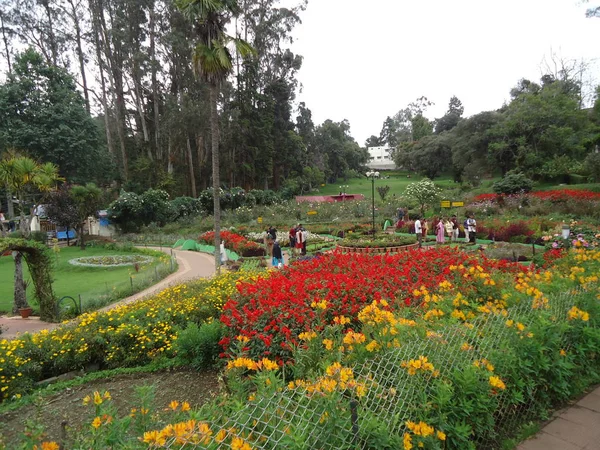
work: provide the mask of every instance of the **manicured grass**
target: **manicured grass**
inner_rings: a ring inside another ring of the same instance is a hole
[[[70,259],[87,256],[94,256],[124,254],[130,253],[122,250],[110,250],[100,247],[92,247],[82,251],[77,247],[63,247],[55,259],[56,263],[52,275],[54,280],[53,287],[56,297],[60,298],[67,295],[77,298],[81,294],[83,306],[90,299],[105,295],[111,291],[127,290],[131,285],[130,276],[134,277],[134,287],[137,279],[155,275],[155,267],[161,264],[156,257],[151,263],[141,266],[137,274],[133,266],[128,266],[109,268],[96,268],[75,266],[68,263]],[[0,312],[12,311],[14,282],[14,262],[11,256],[0,257]],[[34,286],[30,283],[27,292],[27,297],[30,304],[36,309],[36,303],[34,299]],[[26,264],[24,262],[24,279],[32,281]]]
[[[381,177],[390,177],[375,179],[375,195],[378,200],[377,187],[389,186],[388,198],[394,195],[402,195],[408,184],[419,181],[424,178],[420,175],[412,173],[408,179],[409,172],[395,171],[391,172],[381,172]],[[364,178],[355,178],[344,181],[340,179],[335,183],[324,186],[319,188],[319,195],[338,195],[340,191],[344,191],[348,194],[361,194],[370,199],[372,195],[372,183],[370,179]],[[443,189],[450,189],[457,188],[461,185],[455,183],[451,174],[446,174],[434,179],[434,183],[439,187]],[[481,184],[485,187],[483,192],[488,192],[488,185],[495,180],[486,180]],[[346,189],[340,186],[348,186]]]

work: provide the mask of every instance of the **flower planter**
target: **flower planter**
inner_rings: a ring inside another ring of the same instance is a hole
[[[408,251],[413,249],[418,248],[418,243],[410,244],[409,245],[389,247],[352,247],[338,246],[337,249],[342,252],[346,253],[371,254],[375,253],[379,254],[388,253],[398,253]]]
[[[32,314],[33,310],[31,307],[27,307],[25,308],[19,308],[19,312],[22,318],[25,319],[26,319]]]

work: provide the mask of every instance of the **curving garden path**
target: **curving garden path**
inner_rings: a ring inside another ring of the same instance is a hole
[[[154,248],[168,254],[172,251],[178,263],[178,270],[165,278],[158,283],[148,288],[118,302],[108,305],[98,311],[107,311],[117,306],[130,303],[148,297],[169,287],[169,286],[200,278],[208,278],[214,275],[215,271],[213,255],[195,252],[179,250],[172,250],[169,248]],[[3,330],[0,339],[12,339],[16,337],[21,333],[34,333],[43,330],[51,330],[60,326],[62,324],[44,322],[35,317],[24,319],[18,316],[11,317],[5,316],[0,316],[0,326]]]

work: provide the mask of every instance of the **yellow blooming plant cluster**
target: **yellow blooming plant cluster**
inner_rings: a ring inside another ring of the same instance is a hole
[[[446,435],[442,430],[437,430],[432,426],[423,421],[417,422],[408,421],[404,423],[409,431],[403,434],[403,446],[404,450],[410,450],[416,447],[419,448],[425,448],[426,444],[430,443],[429,439],[437,440],[442,442],[446,440]],[[426,448],[430,448],[429,444]]]
[[[320,394],[327,395],[336,392],[342,393],[347,390],[354,392],[358,398],[364,397],[367,392],[367,387],[365,383],[355,380],[353,370],[347,367],[343,367],[339,362],[335,362],[327,367],[325,371],[325,375],[320,377],[313,381],[309,381],[300,379],[293,381],[288,384],[288,388],[292,390],[301,390],[309,395]]]
[[[268,371],[275,371],[279,369],[279,367],[277,363],[268,359],[269,358],[263,358],[258,361],[254,361],[248,358],[243,357],[239,357],[235,359],[228,361],[227,366],[227,370],[238,368],[245,369],[251,371],[259,371],[263,370]]]
[[[43,378],[53,376],[94,363],[107,367],[119,367],[125,365],[143,365],[160,355],[173,356],[172,344],[177,338],[176,326],[184,327],[191,321],[200,323],[210,320],[212,316],[218,316],[224,304],[236,291],[236,285],[239,281],[255,277],[253,272],[229,272],[209,280],[171,287],[150,298],[133,303],[118,306],[106,312],[93,312],[84,314],[73,324],[66,325],[51,331],[46,330],[20,339],[0,340],[0,399],[10,398],[25,391],[29,386]]]
[[[581,310],[575,306],[573,306],[568,312],[567,314],[568,320],[580,320],[585,322],[589,321],[589,313]]]
[[[430,373],[434,377],[438,377],[440,373],[439,371],[435,369],[433,363],[429,362],[428,357],[421,356],[417,359],[412,359],[408,361],[402,361],[401,367],[406,368],[409,375],[423,374]]]

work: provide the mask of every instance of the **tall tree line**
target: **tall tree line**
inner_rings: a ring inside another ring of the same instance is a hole
[[[367,146],[386,145],[393,149],[393,156],[397,166],[434,178],[443,173],[452,173],[456,181],[467,181],[477,186],[483,176],[504,175],[511,171],[521,172],[535,180],[555,181],[560,183],[589,178],[598,171],[596,154],[600,151],[600,87],[596,90],[595,107],[587,108],[582,105],[582,84],[580,74],[565,65],[556,73],[548,73],[537,82],[522,78],[510,93],[510,101],[494,111],[485,111],[467,118],[463,118],[464,108],[457,96],[450,99],[447,111],[442,117],[430,121],[423,114],[431,103],[423,96],[383,122],[381,134],[367,139]]]
[[[18,55],[28,48],[40,55],[39,67],[59,69],[74,79],[85,110],[95,118],[99,133],[91,157],[80,159],[89,162],[88,170],[75,175],[85,179],[98,174],[96,162],[102,153],[102,178],[93,181],[113,180],[127,189],[137,191],[157,186],[178,195],[196,196],[200,191],[212,185],[211,164],[210,90],[207,81],[194,76],[191,61],[197,28],[185,17],[171,0],[5,0],[0,3],[1,53],[7,73],[7,84],[24,81],[12,78]],[[305,104],[294,111],[295,97],[298,87],[297,74],[302,64],[302,57],[291,52],[292,33],[307,5],[306,0],[299,0],[295,7],[282,7],[277,0],[237,0],[238,14],[228,25],[228,32],[250,43],[257,53],[249,59],[235,58],[233,74],[222,85],[218,101],[221,132],[219,142],[221,185],[276,189],[290,185],[290,179],[306,181],[305,166],[314,167],[318,172],[314,183],[339,172],[334,152],[318,134]],[[344,166],[357,171],[367,161],[364,151],[355,142],[351,149],[353,156]],[[0,152],[23,143],[6,141],[0,144]],[[51,158],[52,149],[46,149],[48,155],[34,155],[58,163]],[[351,140],[348,133],[338,139]]]

